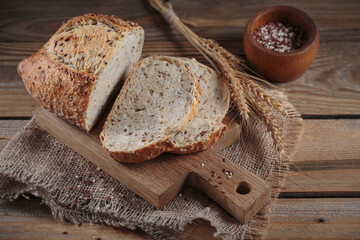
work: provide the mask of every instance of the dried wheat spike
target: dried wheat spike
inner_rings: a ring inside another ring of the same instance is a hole
[[[223,57],[218,48],[213,47],[209,47],[209,45],[204,42],[202,43],[207,47],[211,57],[215,60],[216,64],[218,65],[222,75],[228,82],[231,94],[232,99],[238,109],[240,115],[246,123],[248,119],[250,110],[247,103],[244,92],[245,91],[239,77],[242,73],[233,68],[227,59]]]
[[[283,157],[285,152],[285,148],[282,129],[281,128],[278,123],[278,121],[273,113],[271,108],[263,102],[259,101],[257,101],[253,98],[249,98],[250,104],[251,106],[257,114],[257,115],[264,123],[267,128],[267,129],[271,134],[274,144],[275,147],[279,154],[281,158]]]
[[[245,77],[243,83],[248,86],[246,86],[246,89],[248,89],[256,96],[264,102],[268,104],[268,105],[272,107],[284,116],[286,114],[281,105],[277,100],[267,93],[266,92],[262,87],[253,80],[249,80],[249,78],[247,77]]]
[[[218,51],[222,56],[226,58],[233,67],[244,64],[244,61],[238,57],[234,55],[221,46],[215,41],[211,39],[207,39],[203,38],[202,39],[208,46],[210,48],[218,49]]]

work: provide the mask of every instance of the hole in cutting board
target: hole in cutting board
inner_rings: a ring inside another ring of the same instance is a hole
[[[240,182],[236,189],[236,192],[243,195],[248,194],[251,190],[250,185],[246,182]]]

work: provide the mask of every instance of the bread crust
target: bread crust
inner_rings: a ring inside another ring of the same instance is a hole
[[[207,136],[207,138],[202,141],[190,145],[174,148],[171,152],[171,153],[178,154],[185,154],[194,153],[205,150],[206,149],[210,147],[217,142],[217,140],[224,136],[228,128],[225,124],[222,124],[218,129],[218,130]]]
[[[109,151],[109,150],[105,148],[106,150],[113,159],[119,162],[132,163],[137,163],[155,158],[161,154],[165,152],[167,152],[174,148],[174,146],[169,137],[166,140],[160,141],[137,150],[131,153],[129,152],[125,152]]]
[[[44,108],[54,113],[58,116],[64,118],[82,128],[85,129],[85,112],[87,108],[91,90],[96,78],[94,75],[84,72],[78,72],[67,66],[54,61],[47,53],[41,50],[22,61],[18,66],[18,72],[24,82],[25,86],[28,91],[39,103]]]
[[[64,21],[62,25],[54,35],[58,34],[62,32],[66,31],[72,27],[78,25],[83,25],[89,22],[89,20],[93,20],[102,22],[107,24],[120,32],[127,31],[128,29],[135,28],[141,28],[138,24],[133,22],[124,20],[113,15],[110,16],[106,15],[97,14],[91,13],[87,13],[87,14],[80,16],[75,17],[68,20]]]
[[[22,61],[18,66],[18,72],[23,81],[28,92],[38,101],[41,106],[85,130],[89,131],[91,129],[86,129],[85,118],[86,120],[86,112],[95,81],[99,78],[94,74],[80,70],[76,70],[67,65],[58,61],[49,48],[54,45],[57,35],[65,31],[69,30],[75,26],[89,25],[90,21],[99,21],[106,24],[120,32],[126,34],[130,32],[135,28],[142,28],[135,23],[123,20],[115,16],[108,16],[89,13],[82,16],[75,17],[66,21],[50,39],[39,51]],[[114,50],[108,54],[113,55]]]

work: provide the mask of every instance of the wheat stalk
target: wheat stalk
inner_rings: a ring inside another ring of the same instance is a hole
[[[266,92],[256,81],[264,81],[258,77],[251,75],[246,72],[249,68],[245,65],[244,60],[232,54],[213,40],[202,38],[197,35],[179,19],[172,9],[170,2],[165,3],[161,0],[149,0],[150,4],[163,15],[164,19],[173,27],[183,34],[186,39],[199,51],[214,68],[219,73],[226,79],[230,90],[232,100],[236,107],[243,122],[247,123],[249,119],[249,115],[252,114],[263,122],[271,134],[274,144],[281,156],[284,154],[284,141],[282,131],[273,113],[274,111],[279,113],[285,115],[280,103]]]

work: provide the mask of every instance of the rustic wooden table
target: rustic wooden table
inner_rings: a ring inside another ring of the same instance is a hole
[[[355,239],[360,237],[360,40],[360,1],[270,1],[210,1],[172,0],[174,8],[181,18],[193,27],[194,31],[202,36],[212,38],[235,54],[243,56],[242,39],[242,32],[249,17],[258,10],[264,7],[274,5],[289,5],[304,10],[315,20],[320,32],[321,43],[317,57],[309,70],[300,78],[292,82],[278,85],[289,93],[291,100],[301,113],[305,120],[304,136],[294,159],[296,167],[292,167],[286,185],[281,191],[280,198],[273,207],[267,239],[292,238],[318,239],[323,238]],[[146,38],[143,55],[160,54],[194,57],[205,63],[203,58],[179,33],[172,31],[159,14],[151,8],[146,0],[108,0],[54,1],[2,0],[0,6],[0,150],[4,147],[8,140],[30,119],[37,104],[26,91],[16,71],[16,66],[20,61],[40,48],[57,29],[63,20],[89,12],[115,15],[138,22],[146,30]],[[28,200],[21,198],[13,202],[0,203],[0,239],[91,239],[95,236],[104,239],[151,239],[148,235],[138,230],[117,229],[107,226],[83,224],[81,227],[53,219],[50,211],[39,199],[32,197]],[[213,229],[205,222],[188,235],[187,239],[211,239]],[[61,234],[66,231],[68,235]]]

